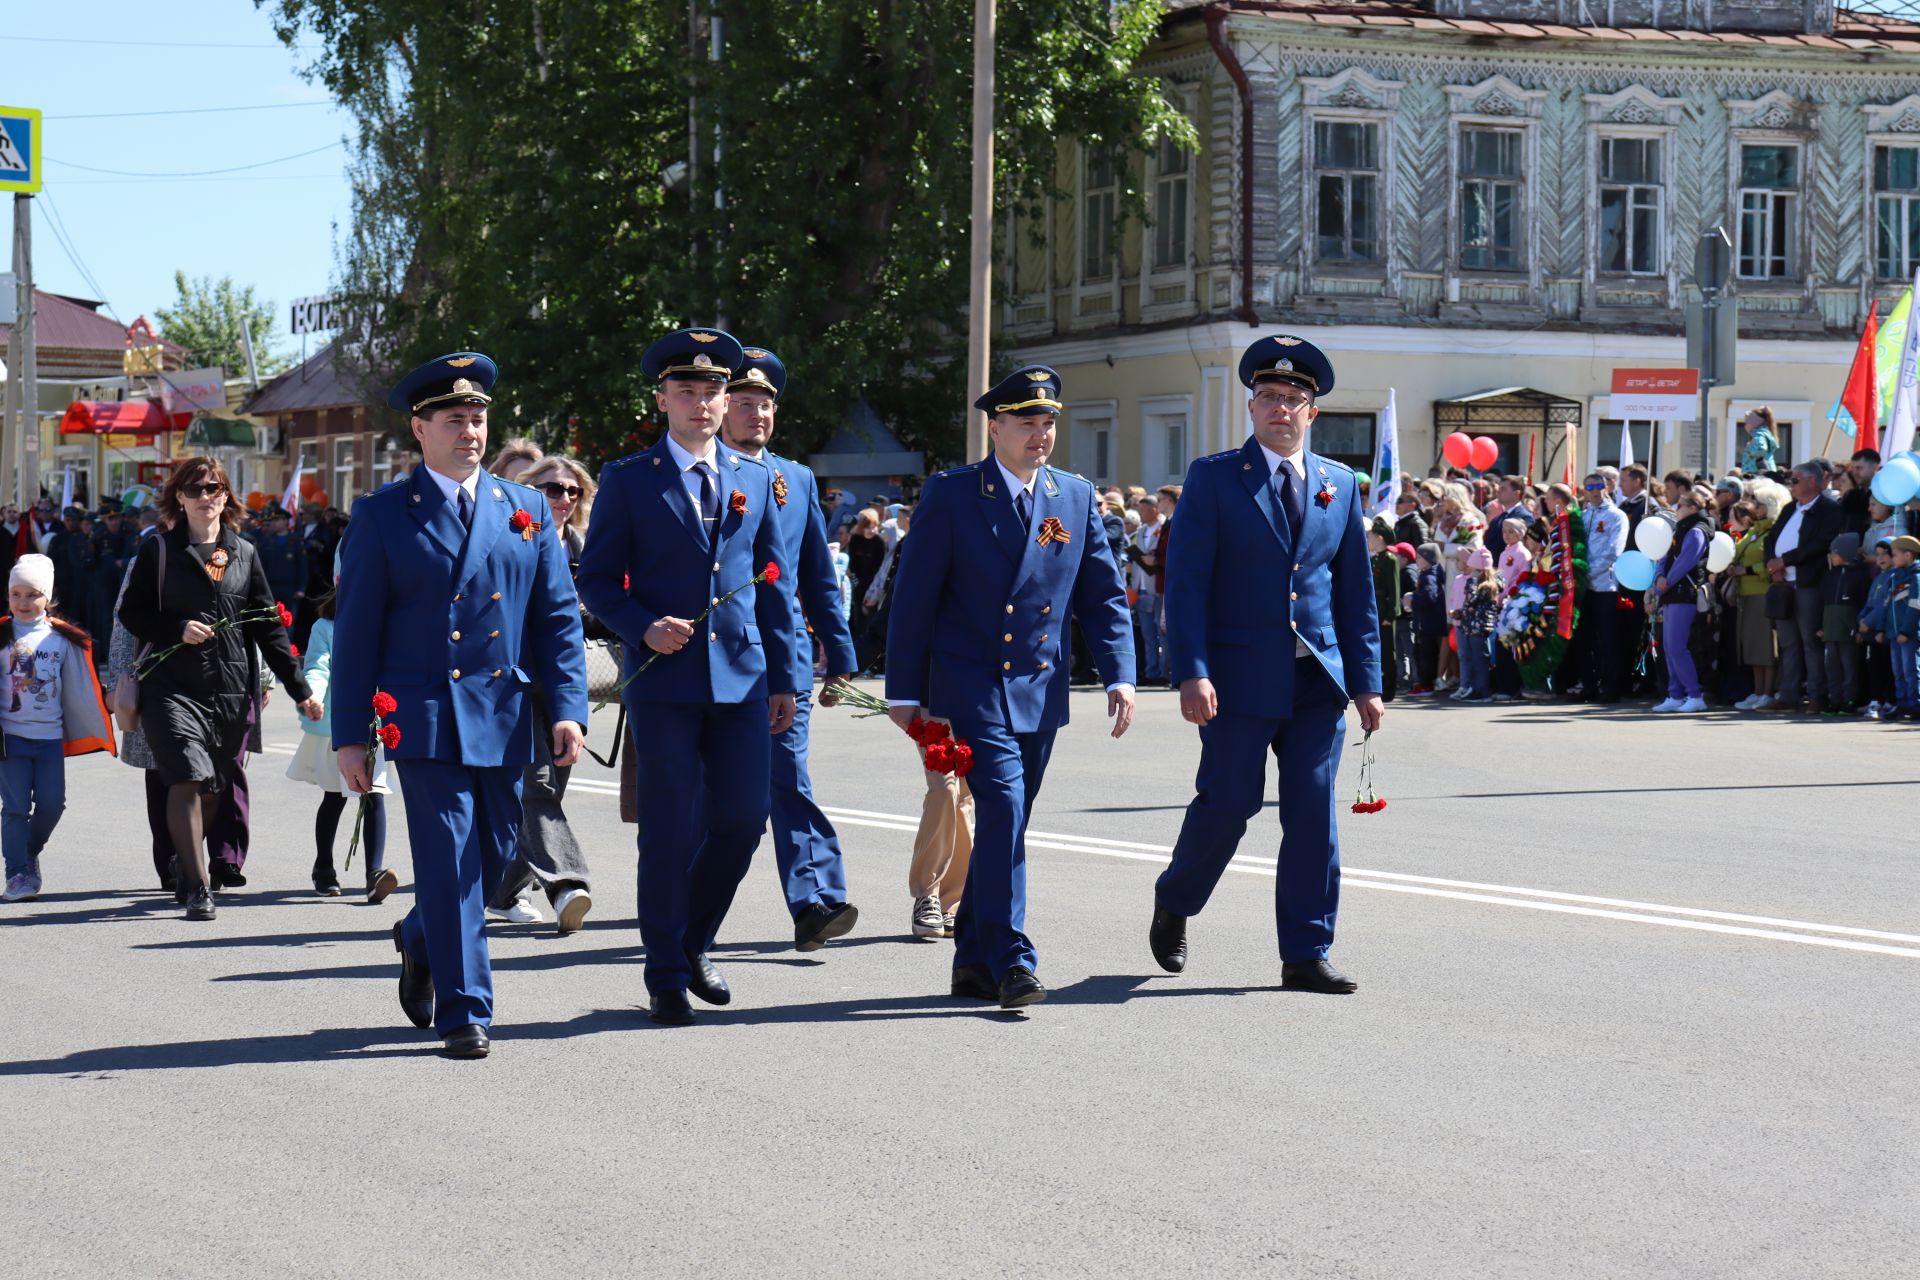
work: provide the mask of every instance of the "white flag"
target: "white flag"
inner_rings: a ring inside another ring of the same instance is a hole
[[[74,505],[74,480],[72,463],[68,463],[65,468],[63,488],[58,515],[63,517],[66,511]]]
[[[282,508],[290,514],[298,509],[300,482],[303,477],[304,459],[303,455],[298,458],[295,471],[283,496],[281,503]]]
[[[1378,442],[1374,463],[1372,494],[1375,501],[1374,513],[1393,518],[1400,490],[1401,469],[1399,465],[1395,392],[1390,387],[1388,400],[1379,420]]]
[[[1889,458],[1913,448],[1916,424],[1920,419],[1920,325],[1909,324],[1903,342],[1891,407],[1882,444],[1882,456]],[[1915,288],[1920,290],[1920,269],[1916,269]]]
[[[1621,437],[1618,468],[1623,471],[1635,463],[1631,433],[1631,425],[1629,421],[1623,420],[1621,424]]]

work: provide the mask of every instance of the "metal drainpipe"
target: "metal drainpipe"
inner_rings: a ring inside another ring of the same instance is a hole
[[[1225,36],[1225,23],[1231,12],[1231,3],[1212,4],[1204,11],[1209,44],[1236,87],[1240,99],[1242,120],[1240,158],[1241,168],[1241,234],[1242,260],[1241,304],[1238,310],[1239,317],[1251,326],[1257,327],[1259,322],[1253,303],[1252,267],[1253,263],[1253,244],[1254,174],[1253,153],[1254,109],[1250,86],[1246,74]]]

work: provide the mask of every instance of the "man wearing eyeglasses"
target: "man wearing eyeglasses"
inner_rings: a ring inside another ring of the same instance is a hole
[[[828,682],[849,677],[858,669],[850,630],[839,608],[837,575],[830,555],[815,475],[808,467],[770,452],[779,396],[784,393],[788,377],[782,360],[764,348],[747,346],[729,384],[721,438],[742,455],[760,461],[774,473],[774,521],[793,572],[775,585],[790,610],[794,646],[792,678],[797,708],[791,725],[774,739],[770,819],[778,871],[795,929],[795,949],[809,953],[851,930],[858,918],[858,909],[850,904],[841,845],[833,826],[814,801],[808,766],[813,658],[809,624],[826,651]],[[833,695],[823,690],[820,705],[834,706]]]
[[[1168,637],[1173,677],[1180,686],[1182,716],[1200,729],[1202,755],[1195,790],[1168,868],[1158,879],[1148,944],[1161,968],[1178,973],[1187,965],[1187,920],[1202,910],[1263,803],[1269,751],[1279,760],[1281,832],[1276,882],[1276,911],[1283,986],[1332,994],[1351,993],[1358,985],[1328,961],[1338,901],[1338,840],[1332,793],[1351,699],[1364,731],[1377,730],[1383,719],[1381,651],[1374,586],[1355,476],[1349,468],[1306,449],[1319,398],[1334,387],[1334,369],[1315,345],[1292,335],[1274,335],[1252,343],[1240,361],[1240,380],[1249,388],[1252,435],[1241,449],[1196,460],[1188,471],[1168,567]]]

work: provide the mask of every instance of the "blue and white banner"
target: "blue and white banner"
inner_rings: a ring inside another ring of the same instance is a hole
[[[1383,514],[1392,520],[1400,491],[1401,477],[1400,454],[1397,437],[1397,418],[1395,392],[1390,388],[1388,400],[1379,420],[1376,452],[1372,471],[1373,481],[1374,515]]]

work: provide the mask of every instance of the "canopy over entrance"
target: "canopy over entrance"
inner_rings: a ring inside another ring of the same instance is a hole
[[[1493,438],[1501,448],[1492,471],[1526,474],[1530,480],[1554,472],[1556,461],[1582,423],[1583,405],[1578,401],[1527,387],[1510,387],[1483,391],[1464,396],[1434,402],[1436,441],[1456,432]]]

